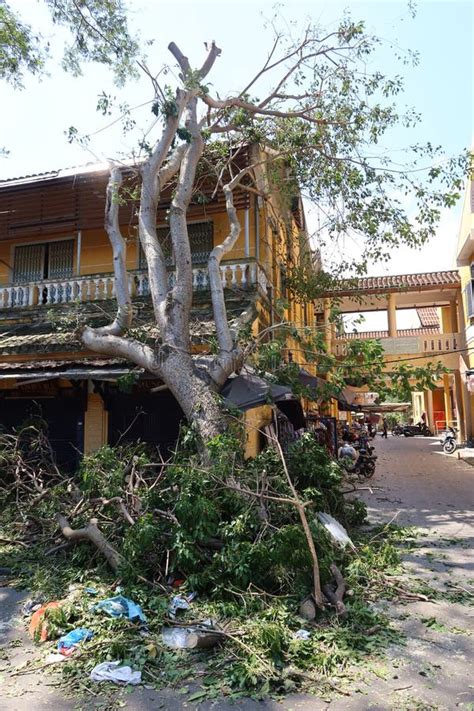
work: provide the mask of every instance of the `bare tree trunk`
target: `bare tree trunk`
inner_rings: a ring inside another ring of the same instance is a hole
[[[224,431],[226,424],[225,418],[214,383],[210,380],[208,375],[204,370],[200,370],[193,362],[192,357],[187,354],[172,351],[166,361],[162,363],[163,378],[174,396],[182,408],[188,422],[193,426],[204,446],[211,439]]]

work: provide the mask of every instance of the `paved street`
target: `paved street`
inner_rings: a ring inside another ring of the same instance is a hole
[[[387,660],[379,665],[375,674],[368,672],[355,686],[351,698],[337,698],[329,704],[311,697],[293,696],[281,704],[275,701],[260,702],[242,701],[233,706],[221,701],[195,705],[171,693],[141,690],[125,697],[127,708],[135,711],[159,708],[175,711],[182,709],[241,709],[245,711],[288,709],[303,711],[447,711],[454,709],[474,710],[474,680],[472,675],[474,618],[473,608],[467,605],[467,593],[474,591],[474,562],[472,548],[474,537],[474,467],[443,454],[436,440],[429,438],[390,438],[386,441],[377,437],[378,468],[370,484],[374,489],[362,494],[369,508],[369,520],[415,525],[421,534],[405,558],[406,572],[399,583],[410,587],[424,585],[439,592],[447,598],[436,601],[381,605],[407,637],[407,645],[390,648]],[[2,711],[48,709],[58,711],[78,706],[61,698],[50,677],[30,675],[16,677],[16,692],[8,685],[0,705]],[[14,638],[25,638],[18,630],[9,626],[15,611],[17,594],[7,588],[0,588],[1,634],[6,645]],[[15,665],[37,652],[28,643],[26,647],[4,646],[4,652]],[[83,709],[96,708],[101,699],[95,698],[91,701],[78,704]],[[8,671],[4,668],[0,677],[8,677]]]

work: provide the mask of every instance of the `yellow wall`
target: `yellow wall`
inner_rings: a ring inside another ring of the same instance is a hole
[[[260,431],[272,422],[272,408],[268,404],[252,409],[245,412],[245,425],[246,433],[245,458],[255,457],[260,452],[260,442],[261,438]]]

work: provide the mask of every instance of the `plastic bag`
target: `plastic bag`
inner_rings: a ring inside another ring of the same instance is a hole
[[[59,639],[57,647],[60,653],[65,656],[70,656],[81,641],[86,641],[92,638],[94,633],[92,631],[85,628],[77,628]]]
[[[105,662],[98,665],[90,672],[90,679],[95,682],[110,681],[119,684],[127,684],[136,685],[141,683],[141,671],[134,671],[128,666],[120,666],[121,662],[119,661],[113,661],[111,662]]]
[[[293,639],[306,641],[310,639],[311,635],[312,634],[308,631],[303,629],[300,629],[293,634]]]
[[[48,638],[48,628],[47,621],[44,620],[45,610],[59,608],[61,603],[56,601],[54,601],[40,607],[32,616],[29,627],[29,633],[32,638],[38,637],[40,642],[45,642]]]
[[[94,610],[103,610],[112,617],[125,617],[131,620],[139,619],[142,622],[146,622],[146,618],[140,606],[137,604],[121,595],[120,595],[107,599],[100,602],[93,607]]]
[[[168,610],[169,616],[174,619],[176,615],[179,610],[187,610],[190,608],[190,604],[195,598],[198,594],[193,592],[186,596],[180,594],[173,597],[169,605]]]

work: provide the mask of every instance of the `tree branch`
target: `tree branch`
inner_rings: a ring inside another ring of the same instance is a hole
[[[94,329],[97,335],[107,335],[122,336],[131,325],[133,315],[126,262],[126,243],[121,233],[119,222],[119,190],[122,183],[122,174],[119,166],[114,166],[111,170],[106,192],[105,219],[105,226],[113,252],[113,261],[115,280],[115,292],[117,303],[117,314],[112,324]]]
[[[161,377],[161,367],[159,361],[159,355],[151,347],[137,341],[130,339],[112,335],[102,335],[97,333],[95,329],[86,326],[82,331],[81,338],[86,347],[95,352],[106,355],[119,356],[131,361],[144,369],[157,375],[157,377]]]
[[[56,519],[63,535],[68,541],[73,542],[84,540],[88,540],[93,543],[104,556],[114,572],[117,572],[121,562],[121,556],[108,542],[98,528],[97,523],[97,519],[91,519],[87,525],[81,529],[72,529],[67,519],[62,514],[57,514]]]

